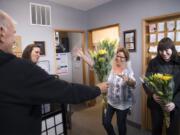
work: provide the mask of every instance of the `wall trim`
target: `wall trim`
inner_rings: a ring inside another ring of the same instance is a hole
[[[127,124],[138,129],[141,129],[141,125],[137,123],[130,120],[127,120]]]

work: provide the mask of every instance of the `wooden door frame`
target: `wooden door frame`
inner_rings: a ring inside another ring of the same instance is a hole
[[[92,39],[92,32],[98,30],[102,30],[108,28],[117,26],[118,27],[119,35],[120,37],[120,26],[117,22],[117,24],[114,24],[100,27],[91,29],[88,30],[88,49],[90,49],[90,50],[94,48],[93,46]],[[94,71],[93,70],[89,70],[89,85],[95,85],[95,80]]]
[[[54,28],[53,33],[54,36],[53,35],[54,46],[55,48],[55,34],[54,33],[57,32],[68,32],[79,33],[83,35],[81,36],[82,38],[82,45],[81,46],[84,53],[86,40],[85,34],[86,32],[82,30],[73,30],[59,29],[55,29]],[[83,75],[82,74],[83,80],[83,84],[86,84],[86,72],[85,63],[86,62],[82,61],[82,65]],[[57,66],[56,59],[56,55],[54,56],[55,60],[55,69]],[[55,49],[55,55],[56,53],[56,47]]]
[[[147,66],[148,62],[147,64],[147,59],[148,55],[147,54],[148,48],[146,44],[146,38],[147,28],[148,22],[155,21],[155,22],[159,20],[166,20],[167,18],[171,18],[178,17],[179,19],[180,13],[180,12],[175,13],[169,14],[159,16],[151,17],[146,18],[142,20],[142,75],[144,75],[146,71]],[[146,129],[151,129],[151,118],[149,109],[147,107],[147,97],[146,93],[145,93],[143,88],[141,88],[141,100],[142,98],[141,107],[141,126]]]

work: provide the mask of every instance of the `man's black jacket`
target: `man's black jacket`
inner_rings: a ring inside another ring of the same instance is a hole
[[[47,74],[44,70],[30,62],[16,57],[13,55],[5,53],[2,51],[0,51],[0,122],[0,135],[40,135],[41,129],[41,104],[48,103],[68,103],[73,104],[82,102],[87,100],[92,99],[100,95],[100,89],[97,87],[90,87],[78,84],[74,84],[63,81],[56,78]],[[32,111],[35,105],[37,109],[36,111]]]

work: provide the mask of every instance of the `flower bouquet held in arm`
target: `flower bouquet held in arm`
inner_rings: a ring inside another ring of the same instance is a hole
[[[114,56],[115,52],[116,44],[116,40],[112,41],[106,40],[101,41],[98,45],[97,45],[95,50],[90,51],[90,55],[93,60],[94,64],[93,63],[93,68],[96,74],[98,79],[100,82],[107,81],[107,78],[110,72],[112,67],[111,62]],[[106,110],[107,104],[106,92],[102,94],[103,102],[103,109]]]
[[[116,48],[117,41],[116,40],[112,40],[112,41],[106,39],[100,42],[96,45],[94,50],[91,50],[87,52],[84,54],[81,49],[76,50],[76,54],[80,57],[82,57],[89,66],[93,68],[97,76],[99,82],[102,82],[107,81],[107,78],[111,70],[112,65],[111,62],[114,56]],[[107,103],[106,94],[104,93],[102,94],[103,100],[103,108],[106,109]]]
[[[144,82],[147,88],[148,87],[150,91],[151,89],[151,93],[153,93],[157,95],[158,97],[159,95],[160,100],[160,104],[162,108],[164,116],[164,122],[167,128],[169,127],[170,123],[170,112],[165,111],[164,107],[165,107],[166,104],[172,101],[173,96],[173,92],[174,84],[172,75],[167,74],[163,74],[157,73],[158,74],[153,74],[149,76],[144,78]]]

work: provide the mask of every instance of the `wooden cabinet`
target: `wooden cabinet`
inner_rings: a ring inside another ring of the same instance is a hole
[[[157,46],[159,41],[164,37],[168,37],[172,39],[179,53],[180,49],[180,12],[172,14],[171,14],[155,17],[147,18],[143,20],[143,25],[142,23],[143,30],[142,37],[143,41],[142,48],[142,63],[143,61],[142,68],[142,75],[144,75],[146,71],[146,69],[150,60],[156,56],[157,52]],[[150,114],[146,104],[147,97],[143,89],[142,91],[142,127],[149,129],[151,128],[151,125]]]

